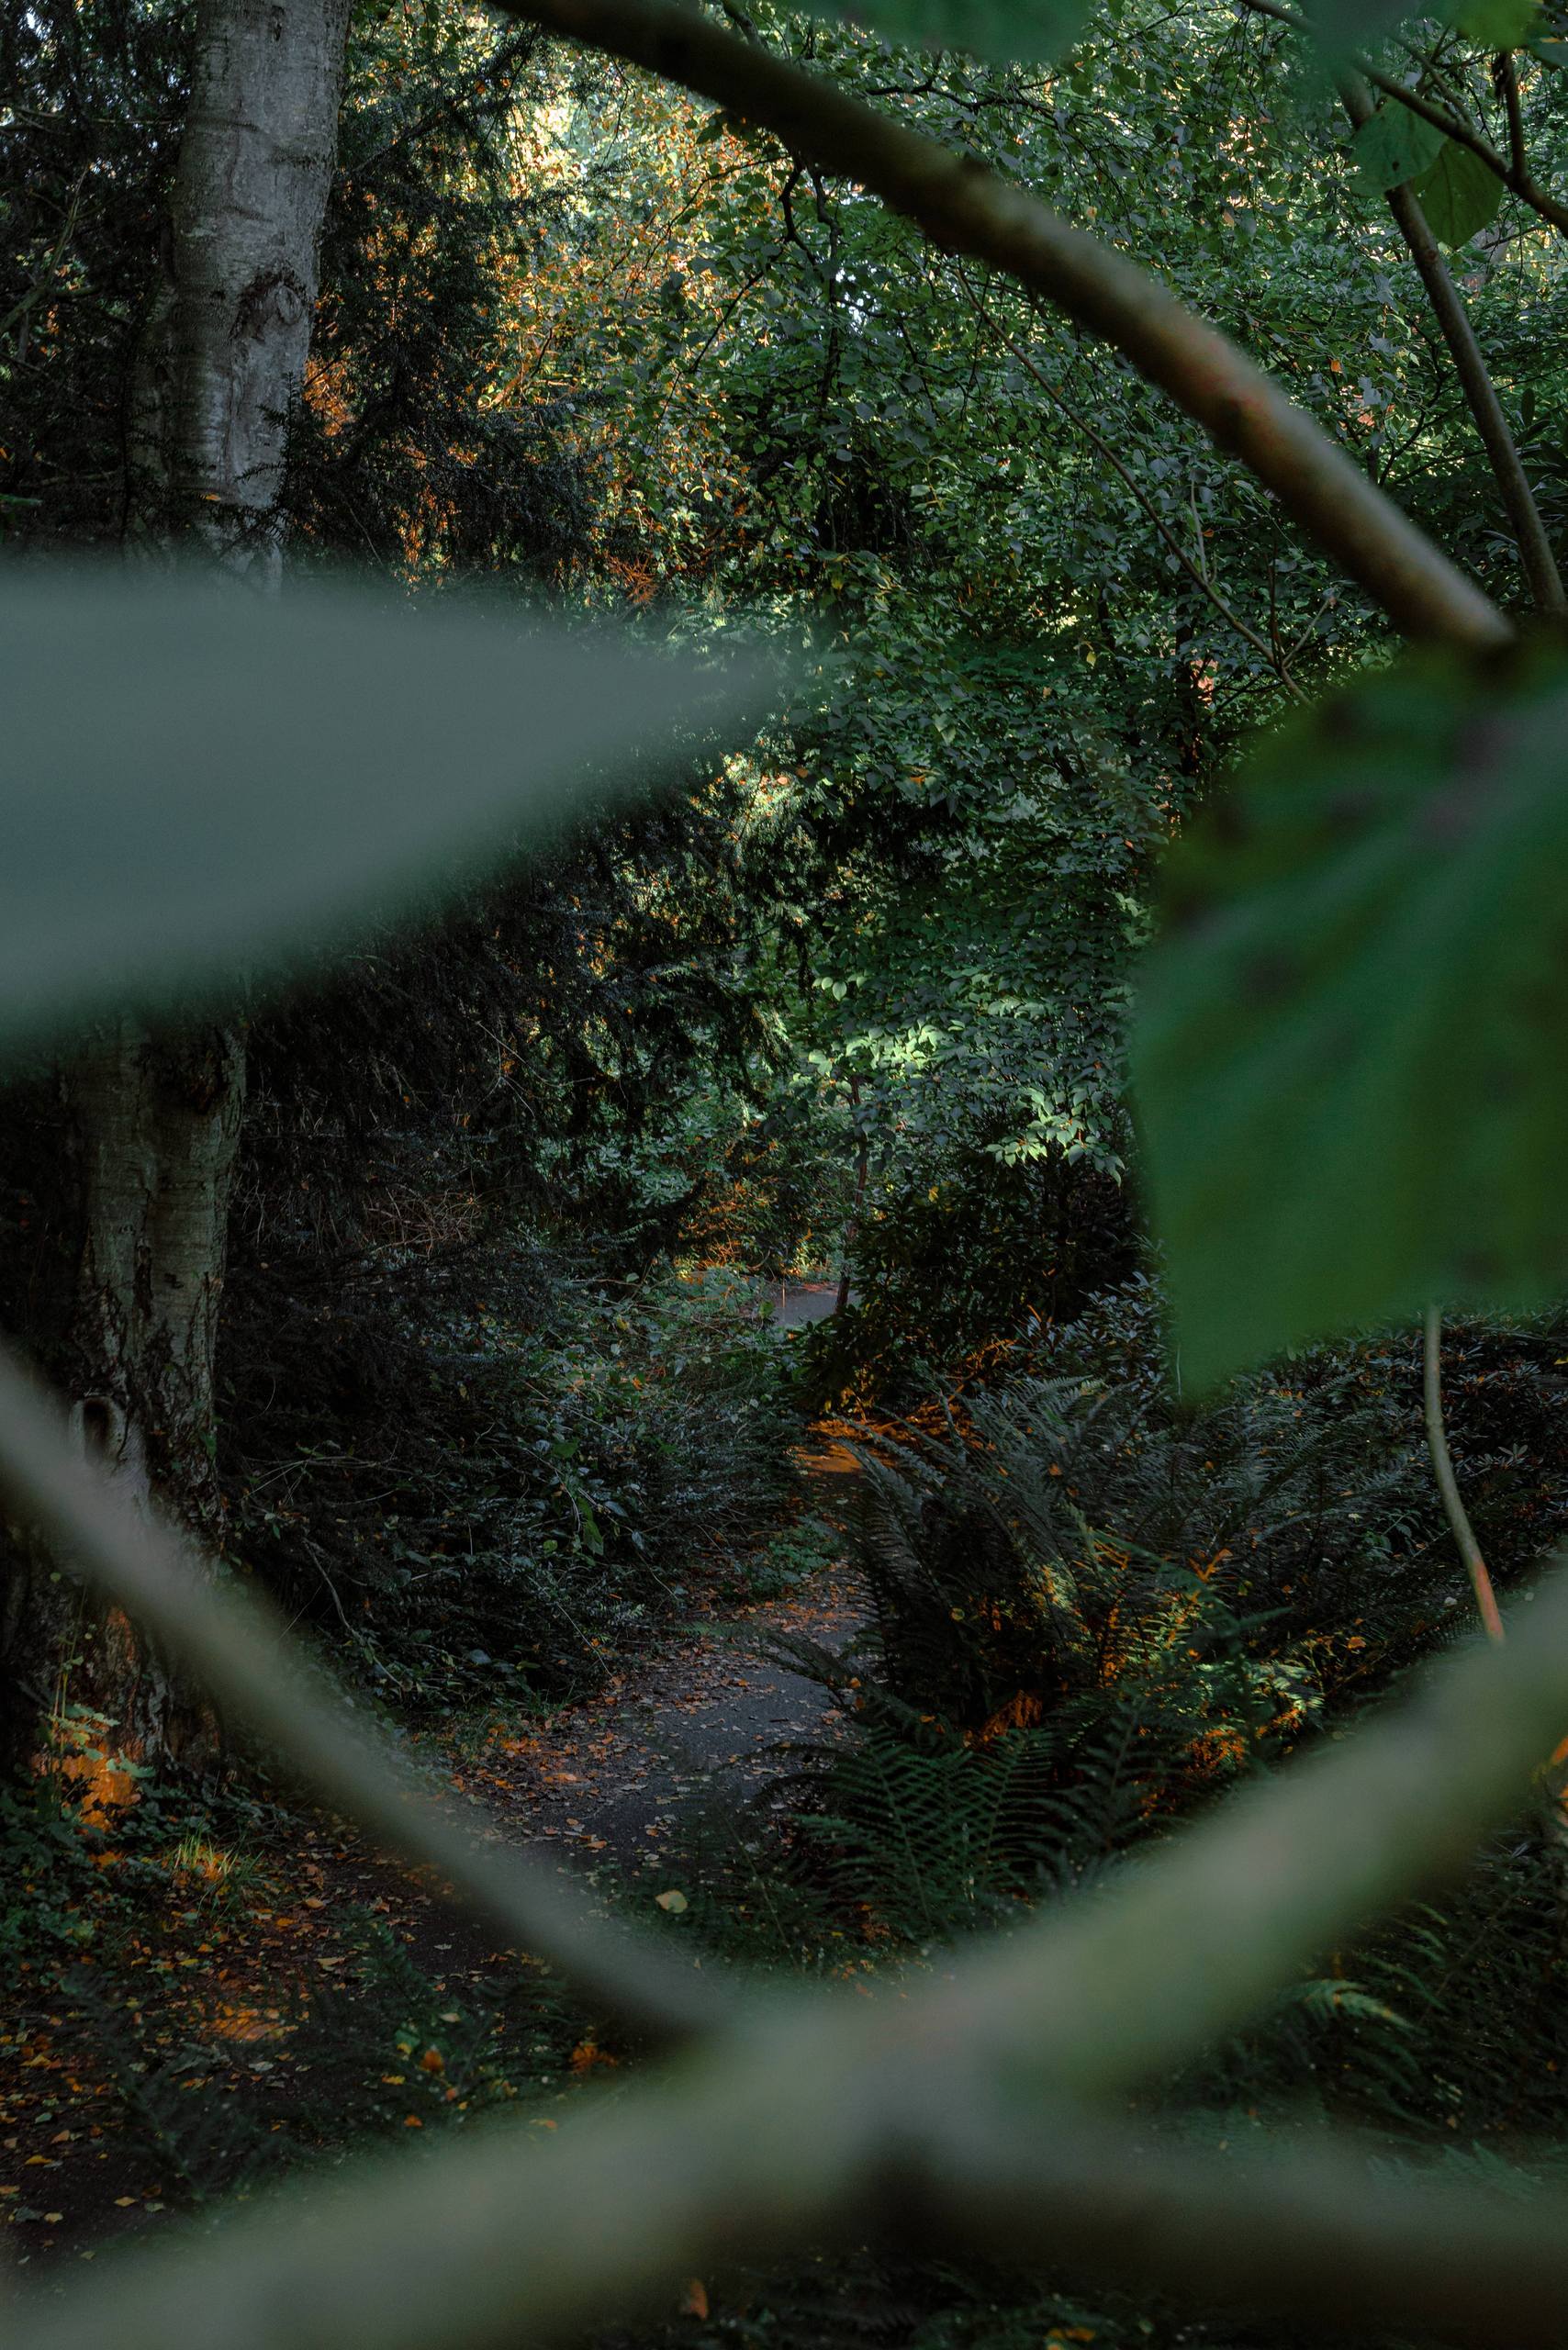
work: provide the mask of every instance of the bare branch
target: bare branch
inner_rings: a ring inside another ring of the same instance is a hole
[[[1509,136],[1509,150],[1512,168],[1516,178],[1522,181],[1529,178],[1528,159],[1518,77],[1511,54],[1505,50],[1496,55],[1494,69],[1497,86],[1504,99]]]
[[[1446,1516],[1471,1582],[1481,1622],[1489,1639],[1501,1643],[1505,1636],[1494,1588],[1457,1482],[1447,1437],[1441,1396],[1441,1309],[1434,1304],[1426,1312],[1423,1335],[1423,1382],[1424,1413],[1430,1459]]]
[[[1563,614],[1568,607],[1555,557],[1534,495],[1468,313],[1412,185],[1404,184],[1387,191],[1387,203],[1423,284],[1495,479],[1536,607],[1543,613]],[[1364,82],[1357,73],[1347,73],[1340,78],[1341,99],[1353,124],[1359,128],[1372,118],[1372,101]]]

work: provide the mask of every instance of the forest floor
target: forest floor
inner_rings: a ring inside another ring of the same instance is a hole
[[[780,1776],[780,1750],[834,1736],[843,1718],[820,1686],[778,1660],[779,1644],[799,1638],[837,1652],[866,1619],[865,1597],[842,1558],[834,1558],[775,1598],[725,1600],[711,1617],[666,1634],[585,1701],[534,1725],[498,1729],[453,1785],[482,1798],[495,1818],[526,1847],[560,1853],[592,1874],[607,1868],[623,1876],[666,1875],[693,1828],[742,1820],[748,1806]],[[857,1472],[854,1458],[839,1444],[810,1435],[799,1454],[808,1506],[830,1525],[842,1525]],[[837,1292],[832,1281],[782,1284],[772,1311],[781,1327],[799,1328],[831,1315]]]
[[[599,2065],[616,2061],[542,1968],[498,1948],[429,1882],[386,1862],[324,1816],[242,1801],[226,1814],[112,1825],[76,1908],[84,1927],[80,1953],[62,1970],[55,1947],[23,1960],[0,1992],[0,2204],[7,2264],[39,2275],[299,2160],[328,2158],[350,2132],[440,2127],[498,2099],[569,2097]],[[477,1730],[417,1741],[458,1794],[481,1801],[501,1831],[663,1925],[684,1905],[683,1875],[718,1836],[738,1850],[756,1801],[785,1802],[790,1749],[832,1739],[844,1725],[821,1687],[778,1660],[777,1644],[797,1637],[838,1651],[864,1621],[864,1602],[848,1569],[834,1558],[770,1598],[715,1592],[710,1615],[666,1631],[582,1702],[524,1721],[490,1717]],[[807,1507],[841,1524],[856,1475],[847,1453],[806,1446]],[[783,1302],[805,1321],[825,1310],[815,1293]]]
[[[782,1598],[738,1602],[662,1642],[580,1705],[494,1738],[454,1778],[454,1786],[483,1798],[493,1816],[524,1845],[566,1855],[591,1873],[607,1864],[622,1875],[667,1874],[689,1830],[719,1818],[734,1822],[780,1774],[780,1749],[833,1736],[843,1718],[819,1687],[773,1654],[779,1641],[799,1637],[837,1651],[864,1622],[864,1601],[846,1566],[837,1561],[815,1571]],[[848,1478],[848,1458],[826,1455],[812,1463],[813,1479]]]

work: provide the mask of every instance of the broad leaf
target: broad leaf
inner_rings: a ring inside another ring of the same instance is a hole
[[[890,39],[926,49],[960,48],[994,60],[1044,62],[1058,58],[1080,34],[1089,12],[1087,0],[810,0],[815,11],[870,28]]]
[[[1457,5],[1434,8],[1417,6],[1414,0],[1306,0],[1305,12],[1318,44],[1334,62],[1362,55],[1414,18],[1438,17],[1485,49],[1513,48],[1526,42],[1542,19],[1539,0],[1457,0]]]
[[[275,603],[191,576],[11,565],[0,576],[0,1035],[7,1043],[53,1033],[125,1001],[155,1005],[237,982],[248,966],[337,941],[417,895],[424,904],[558,824],[575,809],[650,778],[682,715],[732,721],[758,690],[756,669],[715,682],[691,659],[655,658],[613,632],[549,625],[494,601],[414,608],[392,595],[343,585],[293,587]]]
[[[1540,0],[1470,0],[1453,19],[1456,28],[1468,39],[1490,50],[1510,50],[1526,44],[1543,24]]]
[[[1377,42],[1418,11],[1410,0],[1307,0],[1305,13],[1317,43],[1330,60],[1338,62]]]
[[[1491,221],[1498,210],[1504,191],[1501,180],[1469,150],[1446,137],[1434,161],[1413,185],[1413,191],[1421,205],[1436,239],[1451,248],[1460,248]]]
[[[1200,1386],[1289,1344],[1417,1312],[1430,1298],[1525,1304],[1568,1288],[1568,664],[1538,656],[1510,686],[1477,684],[1455,663],[1426,655],[1336,697],[1258,751],[1229,799],[1170,857],[1163,939],[1146,967],[1133,1057],[1156,1223],[1166,1249],[1183,1371]]]
[[[1445,142],[1445,133],[1403,105],[1389,101],[1357,130],[1350,148],[1363,185],[1372,193],[1383,193],[1418,176],[1432,164]]]

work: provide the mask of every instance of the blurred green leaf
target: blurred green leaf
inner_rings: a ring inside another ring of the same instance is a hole
[[[1357,131],[1350,146],[1361,181],[1368,191],[1379,195],[1419,175],[1434,162],[1446,139],[1443,132],[1401,104],[1391,102],[1383,105]]]
[[[1468,0],[1468,4],[1453,19],[1456,28],[1466,38],[1491,50],[1509,50],[1525,44],[1543,22],[1540,0]]]
[[[1362,50],[1395,29],[1397,26],[1416,12],[1410,0],[1306,0],[1305,11],[1319,46],[1331,60],[1345,58],[1350,52]]]
[[[1502,182],[1474,154],[1450,139],[1445,139],[1434,161],[1412,185],[1436,239],[1453,249],[1462,246],[1497,214],[1504,192]]]
[[[1568,663],[1537,654],[1511,683],[1478,681],[1451,660],[1423,656],[1337,696],[1260,748],[1213,819],[1195,827],[1170,861],[1163,939],[1147,961],[1134,1052],[1135,1084],[1158,1229],[1166,1247],[1183,1374],[1200,1386],[1293,1343],[1417,1311],[1429,1297],[1521,1304],[1556,1294],[1568,1281]]]
[[[1087,0],[811,0],[816,13],[834,16],[884,35],[888,39],[925,49],[959,48],[996,60],[1039,62],[1058,59],[1078,36],[1088,16]]]
[[[297,586],[274,602],[198,576],[13,565],[0,576],[0,775],[6,853],[0,864],[0,1036],[9,1044],[50,1035],[128,1001],[148,1006],[236,985],[248,967],[342,940],[388,912],[432,904],[489,863],[537,841],[575,811],[655,779],[679,720],[732,721],[760,698],[757,669],[707,676],[692,657],[658,658],[607,630],[566,629],[492,600],[424,605],[347,583]]]
[[[1467,39],[1486,49],[1511,48],[1522,44],[1542,21],[1539,0],[1461,0],[1461,5],[1422,8],[1410,0],[1305,0],[1306,11],[1320,47],[1334,60],[1365,52],[1415,17],[1424,17],[1450,24]]]

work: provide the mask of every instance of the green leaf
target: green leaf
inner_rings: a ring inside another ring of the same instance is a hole
[[[1350,52],[1364,52],[1413,17],[1435,14],[1484,48],[1514,48],[1528,39],[1530,29],[1542,21],[1539,0],[1459,0],[1458,6],[1423,8],[1407,0],[1307,0],[1306,13],[1319,45],[1332,60],[1343,60]]]
[[[1491,51],[1509,50],[1524,45],[1543,22],[1539,0],[1467,0],[1467,4],[1452,19],[1457,29],[1468,39]]]
[[[1403,105],[1389,101],[1360,128],[1350,145],[1361,184],[1369,193],[1381,194],[1421,174],[1433,163],[1445,142],[1445,133]]]
[[[610,630],[566,629],[498,602],[450,599],[431,606],[343,583],[291,587],[274,602],[195,575],[13,565],[0,572],[0,1038],[7,1044],[47,1036],[129,1002],[153,1008],[236,987],[249,968],[338,943],[416,901],[422,911],[586,807],[653,778],[668,758],[677,720],[732,721],[760,698],[758,670],[731,669],[718,684],[691,657],[656,658]]]
[[[1412,185],[1437,240],[1455,250],[1462,245],[1495,217],[1504,193],[1502,182],[1471,151],[1446,138],[1434,162]]]
[[[1397,26],[1416,12],[1411,0],[1308,0],[1306,12],[1316,41],[1332,61],[1343,59],[1349,52],[1361,50],[1395,29]]]
[[[890,39],[924,49],[960,48],[997,61],[1047,62],[1059,57],[1080,34],[1089,14],[1088,0],[811,0],[816,13],[830,15],[870,29]]]
[[[1529,1304],[1568,1287],[1568,663],[1537,655],[1511,684],[1479,683],[1450,659],[1424,655],[1335,697],[1260,748],[1214,819],[1194,828],[1170,860],[1163,934],[1144,972],[1132,1065],[1156,1223],[1165,1246],[1183,1373],[1201,1386],[1286,1346],[1417,1312],[1429,1298]]]

